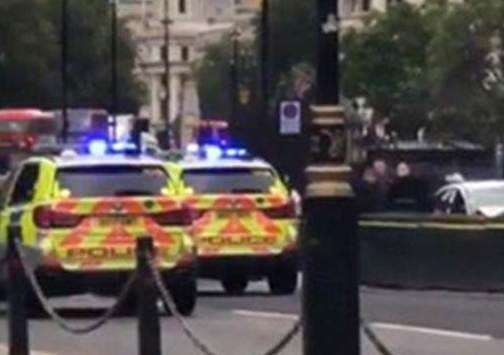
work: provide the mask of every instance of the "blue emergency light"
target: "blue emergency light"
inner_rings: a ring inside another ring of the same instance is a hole
[[[214,161],[219,159],[223,157],[223,151],[219,146],[213,145],[204,145],[203,149],[206,159]]]
[[[236,158],[234,159],[245,158],[249,156],[249,154],[246,149],[242,148],[229,148],[218,146],[220,145],[209,144],[203,145],[201,148],[198,144],[192,143],[187,146],[186,151],[187,155],[195,157],[198,157],[209,160],[229,159]]]
[[[88,142],[87,149],[90,155],[97,156],[104,156],[110,154],[138,154],[139,152],[137,145],[132,142],[126,141],[122,141],[118,142],[110,143],[103,139],[95,139]]]
[[[105,156],[107,153],[109,148],[108,143],[104,140],[92,140],[88,145],[88,149],[90,154],[94,156]]]

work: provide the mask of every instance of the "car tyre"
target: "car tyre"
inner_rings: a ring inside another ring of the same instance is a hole
[[[193,277],[188,277],[187,279],[182,281],[178,284],[173,286],[171,289],[172,296],[176,306],[178,312],[183,316],[188,316],[192,315],[196,307],[197,299],[197,290],[196,279]]]
[[[284,265],[268,276],[268,282],[271,293],[275,295],[291,295],[296,291],[298,283],[298,278],[297,267],[290,265]]]

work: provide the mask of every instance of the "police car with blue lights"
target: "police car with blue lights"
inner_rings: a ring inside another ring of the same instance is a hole
[[[115,295],[136,267],[135,250],[137,237],[152,236],[155,249],[155,262],[174,298],[178,310],[186,316],[192,313],[196,303],[196,257],[194,243],[189,234],[192,214],[181,202],[176,193],[176,183],[172,176],[171,164],[155,158],[136,154],[138,150],[135,145],[122,143],[109,144],[104,140],[94,140],[89,142],[86,155],[67,150],[58,156],[32,157],[25,161],[10,175],[2,201],[0,219],[0,248],[5,251],[9,226],[21,227],[21,241],[31,264],[45,290],[52,293],[65,294],[91,292]],[[31,301],[36,307],[37,299],[32,295]]]
[[[298,201],[293,197],[275,169],[266,161],[252,157],[244,148],[223,148],[212,144],[200,146],[192,145],[188,147],[186,157],[180,162],[182,187],[185,205],[193,212],[193,223],[191,233],[197,248],[199,271],[200,277],[220,280],[225,291],[230,294],[239,294],[245,291],[249,281],[267,279],[272,294],[290,294],[296,291],[298,279],[297,275]]]

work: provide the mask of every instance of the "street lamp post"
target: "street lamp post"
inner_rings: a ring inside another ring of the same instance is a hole
[[[67,143],[68,133],[68,110],[67,87],[67,66],[68,58],[67,45],[68,41],[67,30],[67,0],[61,0],[61,65],[62,94],[62,118],[63,122],[62,133],[62,137],[63,143]]]
[[[110,38],[111,42],[110,44],[111,48],[111,93],[112,101],[111,108],[113,131],[112,135],[114,140],[118,139],[117,138],[117,121],[118,99],[117,79],[118,80],[117,64],[117,0],[109,0],[110,7],[111,21],[111,34]]]
[[[269,89],[269,66],[270,44],[269,35],[270,37],[270,20],[269,15],[270,11],[269,6],[269,0],[262,0],[261,19],[261,82],[262,104],[261,116],[258,123],[259,127],[263,127],[268,115]]]
[[[163,17],[164,33],[164,51],[163,56],[164,72],[165,94],[164,98],[165,116],[165,121],[166,147],[170,149],[171,143],[171,97],[170,66],[170,29],[169,27],[170,23],[169,14],[170,16],[169,2],[168,0],[164,0],[164,13]]]
[[[317,0],[318,8],[318,49],[316,105],[311,107],[312,118],[309,126],[310,144],[310,164],[306,170],[307,184],[304,201],[304,229],[302,234],[303,274],[303,315],[304,319],[303,336],[304,355],[360,355],[358,280],[359,282],[358,259],[357,214],[355,208],[355,199],[349,181],[352,171],[346,164],[346,154],[345,111],[339,104],[339,17],[338,0]]]
[[[230,125],[233,135],[237,127],[238,119],[238,99],[238,77],[239,43],[239,38],[240,34],[238,29],[236,28],[231,32],[232,48],[232,56],[230,66],[230,72],[231,90],[230,94],[231,106]]]
[[[317,104],[322,105],[336,105],[340,103],[339,93],[340,89],[339,56],[339,10],[338,1],[332,0],[318,0],[318,12],[317,16],[319,25],[318,46],[317,79],[317,89],[316,96]]]

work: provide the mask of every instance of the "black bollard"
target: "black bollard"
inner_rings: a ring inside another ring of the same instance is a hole
[[[21,230],[20,226],[11,226],[8,230],[7,261],[7,291],[8,313],[9,347],[9,355],[29,355],[29,343],[28,326],[26,306],[27,281],[22,268],[20,259],[15,244],[15,240],[21,240]]]
[[[308,183],[305,193],[304,206],[304,227],[301,239],[303,258],[303,339],[304,355],[360,355],[359,308],[358,280],[359,282],[358,257],[357,218],[353,192],[349,183],[351,168],[345,164],[346,152],[344,111],[338,107],[312,107],[314,117],[311,128],[311,164],[306,171]]]
[[[138,277],[136,282],[137,288],[137,295],[138,307],[137,312],[138,320],[139,342],[139,355],[161,355],[160,326],[159,316],[157,306],[157,292],[153,276],[148,263],[148,255],[154,256],[153,240],[149,237],[137,238],[137,265]]]

